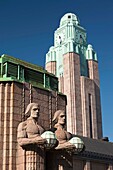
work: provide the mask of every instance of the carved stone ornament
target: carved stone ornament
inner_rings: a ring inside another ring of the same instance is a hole
[[[18,126],[18,131],[17,138],[19,145],[23,147],[24,146],[31,144],[43,145],[47,142],[46,139],[42,138],[41,135],[44,131],[44,129],[38,124],[39,112],[40,109],[38,104],[36,103],[30,103],[27,107],[25,112],[25,116],[28,118],[23,122],[21,122]]]
[[[68,132],[65,130],[66,118],[65,112],[63,110],[59,110],[57,111],[56,111],[53,118],[54,128],[56,129],[55,132],[56,137],[59,143],[57,147],[54,149],[63,149],[76,151],[81,152],[83,150],[84,146],[84,144],[82,140],[78,137],[72,137],[72,134]]]

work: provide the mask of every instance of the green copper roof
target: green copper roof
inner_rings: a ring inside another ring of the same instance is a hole
[[[34,70],[43,71],[41,72],[45,71],[44,72],[47,70],[44,70],[44,68],[40,66],[27,62],[14,57],[4,54],[1,56],[0,57],[0,62],[5,63],[7,61],[17,64],[19,64],[26,67],[30,68]]]
[[[62,26],[68,23],[72,23],[76,25],[79,25],[80,23],[80,22],[78,18],[75,14],[71,13],[69,13],[65,14],[61,19],[60,22],[60,26]]]
[[[72,52],[79,54],[80,58],[80,71],[82,76],[88,76],[88,66],[87,62],[88,60],[92,60],[97,61],[97,55],[95,51],[93,49],[92,45],[88,45],[87,40],[87,34],[85,29],[80,25],[80,21],[78,17],[75,14],[71,13],[67,13],[61,18],[60,22],[60,26],[55,30],[54,35],[54,46],[51,47],[46,55],[46,63],[48,63],[52,61],[56,62],[56,76],[59,77],[62,75],[63,75],[63,58],[64,54]]]
[[[92,60],[97,61],[97,55],[95,51],[94,52],[93,47],[90,43],[87,48],[86,55],[86,59],[88,60]]]
[[[0,81],[12,81],[23,82],[27,82],[33,85],[34,86],[39,86],[37,87],[53,90],[58,91],[58,78],[57,78],[52,74],[48,72],[42,67],[32,64],[16,58],[3,54],[0,58]]]

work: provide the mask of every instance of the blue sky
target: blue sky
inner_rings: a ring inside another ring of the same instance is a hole
[[[98,53],[99,69],[100,76],[101,96],[102,109],[103,121],[103,136],[108,136],[111,142],[113,139],[113,79],[113,0],[77,0],[0,0],[0,55],[7,54],[29,62],[43,66],[45,62],[45,55],[48,51],[49,47],[53,45],[53,34],[59,25],[60,18],[66,13],[71,12],[75,14],[79,17],[81,25],[87,30],[87,35],[88,43],[93,45],[94,49]]]

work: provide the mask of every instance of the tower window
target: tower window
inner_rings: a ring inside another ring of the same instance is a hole
[[[68,17],[69,18],[71,18],[70,14]]]

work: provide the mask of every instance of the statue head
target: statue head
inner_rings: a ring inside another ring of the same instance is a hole
[[[53,120],[52,120],[54,124],[65,125],[66,121],[66,116],[64,111],[62,110],[57,110],[54,114]]]
[[[31,117],[37,119],[39,116],[39,109],[40,111],[39,104],[37,103],[32,103],[28,104],[28,105],[25,112],[25,116],[27,117]]]

